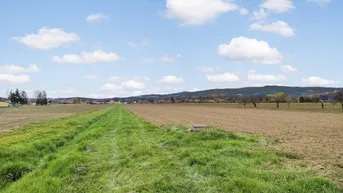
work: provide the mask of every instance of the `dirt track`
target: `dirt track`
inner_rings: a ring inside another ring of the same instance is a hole
[[[185,104],[166,104],[164,105],[128,105],[129,109],[142,118],[159,126],[169,124],[181,124],[189,126],[193,124],[204,124],[228,130],[249,133],[260,134],[274,139],[278,141],[277,146],[297,153],[305,156],[311,166],[321,165],[326,168],[334,167],[338,175],[339,179],[343,178],[343,114],[322,113],[314,112],[297,112],[254,109],[245,109],[231,108],[227,105],[215,105],[207,104],[203,105]]]

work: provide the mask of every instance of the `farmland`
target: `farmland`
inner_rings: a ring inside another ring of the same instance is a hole
[[[25,106],[13,108],[0,108],[0,133],[7,132],[13,128],[22,126],[29,123],[36,123],[40,121],[64,117],[87,112],[94,111],[107,107],[107,105],[79,105],[55,105],[43,106]]]
[[[171,192],[320,192],[339,192],[335,184],[324,178],[315,176],[313,172],[307,170],[305,166],[293,168],[286,163],[299,159],[295,154],[270,147],[268,141],[260,136],[235,133],[211,128],[198,132],[189,132],[187,127],[172,125],[161,128],[144,121],[122,107],[110,107],[97,111],[55,120],[46,121],[36,124],[30,124],[1,137],[0,144],[0,191],[5,192]]]
[[[256,134],[265,136],[276,141],[272,145],[277,148],[296,153],[305,158],[308,168],[314,169],[318,174],[323,175],[332,176],[342,186],[343,172],[343,112],[338,110],[333,113],[326,111],[320,111],[320,105],[316,106],[309,104],[293,104],[292,108],[288,110],[285,103],[277,110],[274,104],[260,104],[258,109],[253,108],[252,105],[245,108],[241,105],[231,104],[166,104],[164,105],[129,105],[129,109],[135,113],[140,117],[158,126],[173,124],[181,124],[187,126],[194,124],[204,124],[231,131]]]

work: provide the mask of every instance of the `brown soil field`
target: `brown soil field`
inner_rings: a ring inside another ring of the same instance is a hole
[[[84,113],[97,110],[107,107],[109,105],[97,105],[79,104],[81,105],[75,104],[70,104],[66,105],[60,105],[38,106],[28,106],[8,108],[0,108],[0,133],[7,132],[14,128],[22,126],[26,124],[39,122],[39,121],[59,118],[69,116],[76,114]]]
[[[275,140],[274,145],[279,148],[296,153],[305,159],[307,166],[315,170],[322,175],[331,177],[343,187],[343,113],[329,113],[305,111],[293,111],[246,108],[236,108],[231,105],[221,104],[152,104],[138,105],[126,105],[130,110],[138,116],[159,126],[171,124],[180,124],[188,126],[195,124],[203,124],[237,132],[259,134]]]

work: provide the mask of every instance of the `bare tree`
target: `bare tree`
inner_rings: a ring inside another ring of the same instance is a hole
[[[260,103],[263,99],[263,97],[259,96],[250,96],[249,98],[250,102],[254,105],[255,108],[257,108],[257,103]]]
[[[240,96],[239,99],[239,103],[244,105],[245,108],[248,102],[249,104],[249,97],[245,96]]]
[[[290,95],[289,94],[286,98],[287,103],[288,105],[288,109],[290,107],[290,103],[297,101],[296,100],[296,96]]]
[[[343,110],[343,88],[342,90],[336,91],[336,92],[332,94],[330,98],[331,98],[331,102],[335,105],[335,104],[340,103],[342,107]]]

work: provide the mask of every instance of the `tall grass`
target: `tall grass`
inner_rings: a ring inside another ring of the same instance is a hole
[[[13,139],[0,144],[1,182],[3,192],[170,192],[340,192],[333,183],[326,179],[314,177],[311,173],[299,169],[295,170],[286,168],[283,163],[290,158],[297,159],[294,155],[272,149],[260,143],[261,138],[254,136],[237,134],[215,129],[208,129],[198,132],[189,132],[181,126],[173,126],[165,128],[159,128],[141,120],[123,108],[119,107],[109,111],[105,111],[34,125],[34,128],[27,128],[23,133],[6,136]],[[16,140],[16,136],[21,140]]]

